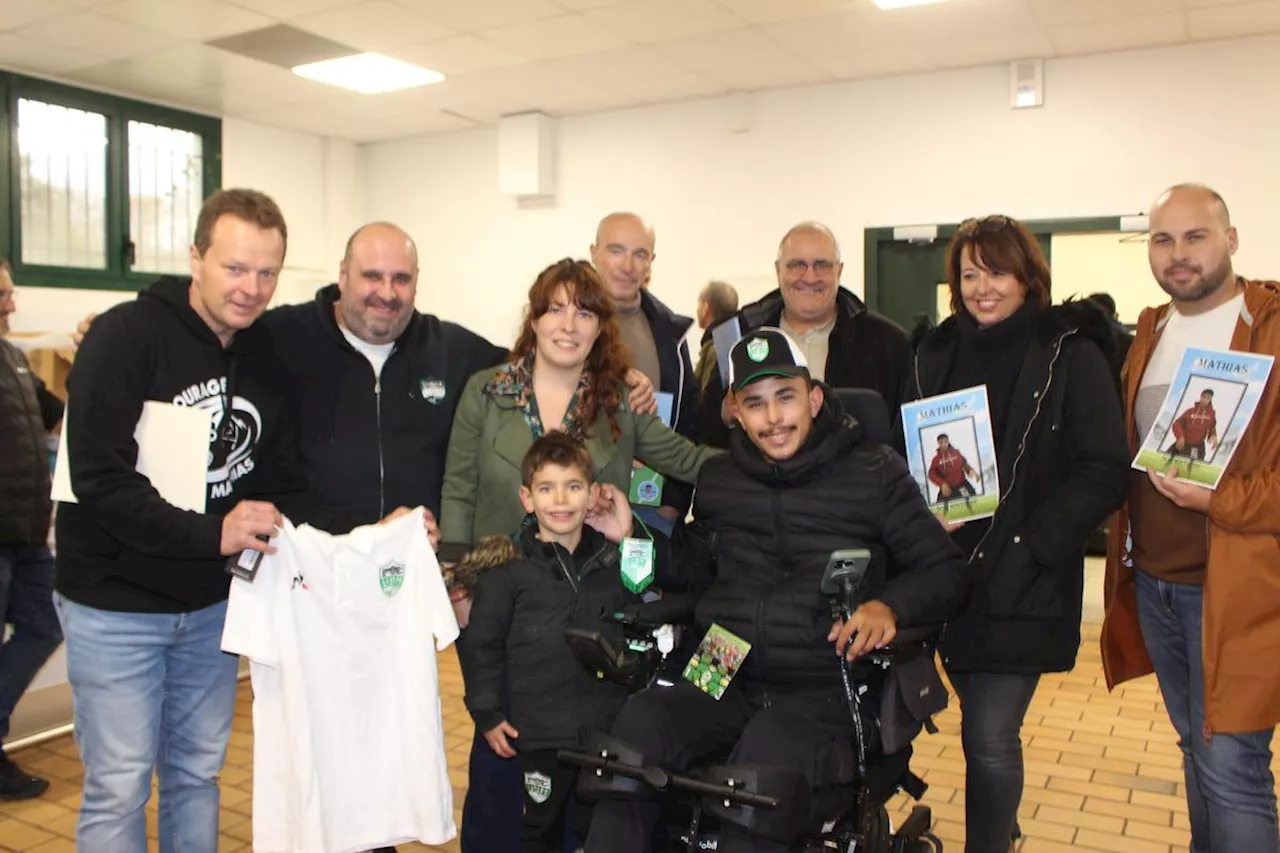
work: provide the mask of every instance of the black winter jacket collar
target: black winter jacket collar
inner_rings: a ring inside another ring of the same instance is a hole
[[[307,521],[336,535],[376,521],[397,507],[423,505],[439,514],[446,452],[457,400],[471,375],[505,361],[507,352],[457,324],[415,311],[377,378],[368,360],[349,343],[336,322],[335,307],[340,292],[336,284],[320,288],[312,303],[279,307],[268,312],[261,321],[273,332],[282,361],[287,365],[298,410],[299,449],[311,489],[326,508],[322,516]]]

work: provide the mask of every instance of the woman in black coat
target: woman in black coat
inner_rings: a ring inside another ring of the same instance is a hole
[[[976,583],[966,611],[946,627],[941,646],[942,660],[962,705],[962,745],[966,756],[966,853],[1007,853],[1018,833],[1016,817],[1024,783],[1020,729],[1041,674],[1071,670],[1079,647],[1085,545],[1090,534],[1125,498],[1129,461],[1120,397],[1107,359],[1114,342],[1104,314],[1088,301],[1051,306],[1049,269],[1038,243],[1023,224],[1000,215],[964,222],[948,248],[947,271],[954,315],[926,334],[917,348],[908,401],[981,385],[987,386],[1002,499],[994,518],[948,528],[975,570]]]

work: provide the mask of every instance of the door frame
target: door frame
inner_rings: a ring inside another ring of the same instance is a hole
[[[880,289],[878,256],[880,244],[896,242],[894,235],[895,226],[864,228],[864,300],[870,309],[879,311],[879,293]],[[1120,216],[1107,217],[1089,217],[1034,220],[1019,220],[1035,235],[1046,235],[1074,233],[1122,232]],[[935,241],[949,241],[959,229],[959,223],[937,225]],[[940,270],[940,281],[945,279],[944,271]]]

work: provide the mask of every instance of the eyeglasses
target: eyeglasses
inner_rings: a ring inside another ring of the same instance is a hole
[[[811,267],[816,275],[827,275],[833,272],[835,267],[835,262],[825,259],[818,259],[811,262],[801,259],[793,259],[786,262],[784,266],[788,272],[797,275],[801,275]]]
[[[979,218],[970,218],[963,221],[956,232],[960,235],[969,235],[979,230],[990,233],[998,233],[1011,225],[1014,220],[1004,215],[997,214]]]

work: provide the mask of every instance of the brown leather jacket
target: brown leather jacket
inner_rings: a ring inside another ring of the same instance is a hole
[[[1257,411],[1216,491],[1212,495],[1206,525],[1208,548],[1203,617],[1203,655],[1206,727],[1210,732],[1241,733],[1263,730],[1280,723],[1280,370],[1273,370]],[[1133,572],[1127,554],[1128,508],[1123,506],[1111,527],[1105,582],[1106,616],[1101,637],[1103,662],[1109,688],[1153,671],[1139,628]],[[1280,356],[1280,282],[1241,280],[1246,299],[1231,342],[1231,349]],[[1134,420],[1134,407],[1141,380],[1169,315],[1170,305],[1143,310],[1122,378],[1131,453],[1136,453],[1139,441]]]

